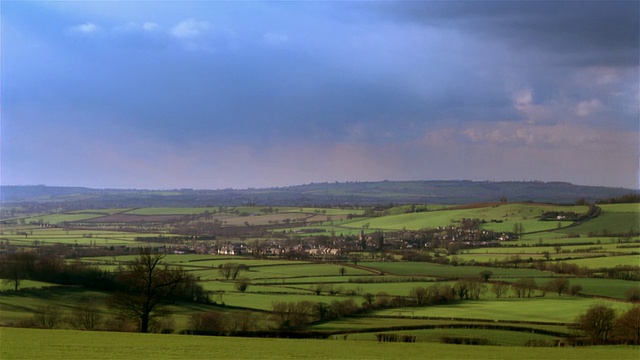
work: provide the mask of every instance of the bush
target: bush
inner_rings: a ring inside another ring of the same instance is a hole
[[[63,319],[63,312],[61,308],[57,306],[49,305],[51,306],[46,306],[38,307],[34,312],[33,319],[35,324],[39,327],[47,329],[52,329],[58,327],[62,323]]]
[[[473,345],[490,345],[490,340],[482,338],[464,337],[441,337],[440,340],[443,343],[450,344]]]
[[[640,300],[640,286],[634,286],[630,288],[625,292],[625,296],[627,300],[627,301],[634,302],[639,302]]]

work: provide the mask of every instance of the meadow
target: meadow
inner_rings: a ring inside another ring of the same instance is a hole
[[[470,219],[477,218],[488,222],[481,227],[489,230],[500,231],[511,231],[515,223],[522,223],[527,232],[549,230],[557,228],[558,221],[538,221],[538,217],[546,212],[557,211],[574,212],[581,215],[589,211],[587,206],[566,206],[526,203],[514,203],[512,204],[495,204],[472,206],[461,206],[446,208],[435,211],[402,214],[385,216],[377,218],[353,221],[341,224],[341,226],[349,228],[360,228],[366,224],[370,229],[391,230],[417,230],[427,228],[436,228],[442,226],[448,226],[460,222],[463,218]],[[563,222],[564,227],[570,222]]]
[[[412,311],[412,316],[416,317],[468,319],[488,321],[512,321],[556,323],[572,323],[578,315],[595,303],[605,303],[620,311],[627,310],[631,305],[622,302],[599,299],[584,298],[572,296],[556,296],[548,294],[544,297],[525,298],[487,299],[460,302],[453,304],[425,307],[405,308],[401,311]],[[393,316],[398,316],[398,309],[387,309],[375,312],[374,315]]]
[[[523,360],[559,358],[567,360],[610,359],[638,359],[638,347],[626,347],[542,348],[495,346],[465,346],[427,342],[409,343],[380,343],[368,341],[306,340],[192,336],[170,335],[91,332],[64,330],[51,330],[0,328],[0,358],[8,360],[21,359],[168,359],[206,359],[211,358],[234,359],[390,359],[401,357],[409,359],[424,358],[426,353],[430,358],[445,359],[512,359],[514,355]]]

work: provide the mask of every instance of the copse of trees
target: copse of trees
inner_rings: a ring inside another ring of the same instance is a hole
[[[640,305],[634,305],[625,312],[619,315],[617,315],[615,310],[611,306],[603,304],[594,304],[584,313],[579,315],[576,320],[576,328],[580,335],[584,336],[591,344],[621,343],[640,345]]]
[[[261,324],[263,323],[260,316],[250,311],[241,311],[226,313],[215,311],[193,313],[189,319],[189,332],[194,334],[213,335],[225,335],[246,334],[255,331],[262,330]]]
[[[111,291],[118,287],[114,274],[79,262],[69,263],[58,257],[50,254],[40,255],[33,251],[19,251],[21,252],[10,253],[0,256],[0,278],[4,278],[3,283],[11,285],[18,292],[22,280],[33,280],[53,283],[63,285],[79,285],[90,289]]]
[[[276,301],[272,303],[271,319],[273,326],[273,330],[299,330],[305,327],[309,323],[314,321],[338,318],[354,314],[363,311],[363,308],[359,307],[352,298],[341,301],[335,300],[329,304],[321,302],[314,303],[310,301],[286,302]],[[372,304],[375,297],[372,295]]]

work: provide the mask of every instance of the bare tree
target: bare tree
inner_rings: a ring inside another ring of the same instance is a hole
[[[509,290],[509,286],[507,284],[500,282],[494,282],[492,286],[492,291],[496,296],[496,298],[499,298],[507,294]]]
[[[239,278],[241,279],[236,280],[234,284],[235,284],[235,288],[239,291],[243,293],[246,291],[250,284],[250,280],[247,278]]]
[[[298,302],[272,302],[272,318],[275,323],[277,328],[282,329],[300,328],[308,322],[309,318],[317,309],[317,304],[306,301],[302,301]]]
[[[482,278],[485,281],[483,282],[488,282],[489,279],[493,276],[493,272],[489,270],[484,270],[479,273]]]
[[[256,329],[256,320],[253,313],[245,310],[232,313],[227,316],[227,328],[230,333],[243,332],[247,332],[252,331]]]
[[[373,303],[375,298],[375,295],[369,292],[368,292],[364,294],[363,297],[365,300],[365,306],[370,308]]]
[[[583,289],[581,285],[575,284],[577,285],[572,285],[569,289],[569,293],[572,295],[578,295]]]
[[[225,280],[235,280],[239,275],[243,271],[249,269],[245,264],[231,263],[227,263],[223,264],[219,267],[219,274],[224,277]]]
[[[416,304],[419,305],[426,305],[429,298],[429,294],[427,289],[423,287],[416,287],[411,290],[409,294],[410,297],[415,298]]]
[[[213,311],[207,312],[201,312],[192,314],[190,317],[189,323],[191,330],[198,332],[201,331],[213,332],[222,333],[225,329],[227,325],[227,319],[225,315],[219,312]]]
[[[320,295],[325,288],[325,284],[319,283],[316,284],[311,286],[311,291],[315,293],[316,295]]]
[[[616,325],[620,337],[622,341],[626,341],[635,345],[640,345],[640,305],[635,305],[626,312],[619,316]]]
[[[327,316],[329,312],[330,308],[328,304],[323,302],[319,302],[315,304],[314,309],[315,314],[318,318],[320,320],[324,320]]]
[[[38,326],[42,328],[51,329],[55,328],[59,326],[63,319],[63,312],[61,308],[57,306],[53,305],[43,306],[37,308],[34,312],[34,321]]]
[[[381,291],[377,293],[376,294],[375,306],[379,308],[383,308],[388,306],[389,304],[389,298],[390,298],[388,293],[383,291]]]
[[[583,314],[579,315],[576,320],[577,328],[583,332],[590,340],[596,343],[606,343],[609,339],[610,334],[614,328],[616,317],[615,310],[610,306],[602,304],[594,304]]]
[[[552,291],[557,293],[560,297],[564,291],[565,292],[569,290],[570,284],[569,280],[565,278],[556,278],[554,279],[549,281],[546,285],[547,290]]]
[[[533,278],[520,278],[513,283],[512,286],[518,298],[523,297],[531,297],[532,291],[538,286]]]
[[[155,318],[164,316],[168,314],[164,305],[171,300],[182,283],[188,280],[188,277],[182,269],[176,269],[161,265],[161,260],[166,256],[162,254],[153,254],[148,248],[141,252],[140,257],[128,266],[127,270],[119,276],[119,281],[125,288],[113,295],[107,303],[111,307],[139,323],[139,331],[144,333],[148,332],[151,321]]]
[[[83,298],[78,305],[72,312],[69,317],[68,321],[74,328],[82,330],[93,330],[99,327],[99,325],[102,319],[102,315],[95,299],[87,298]]]
[[[487,289],[485,284],[478,280],[472,279],[468,282],[470,283],[469,290],[469,294],[472,299],[479,299],[481,294],[485,293]]]

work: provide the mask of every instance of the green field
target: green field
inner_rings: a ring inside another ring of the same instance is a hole
[[[573,260],[566,260],[566,262],[590,268],[605,268],[614,267],[620,265],[640,266],[640,254],[638,255],[612,256],[579,259]]]
[[[0,328],[0,356],[3,360],[24,359],[175,359],[206,359],[211,358],[236,359],[392,359],[400,357],[408,359],[423,359],[427,353],[429,358],[442,359],[513,359],[515,355],[519,359],[549,359],[553,358],[569,360],[608,359],[624,360],[629,359],[637,359],[640,353],[638,347],[535,348],[490,346],[469,346],[429,343],[379,343],[367,341],[307,340],[216,337],[119,333],[87,332],[60,330],[48,330]]]
[[[533,269],[501,268],[497,268],[477,266],[452,266],[433,263],[419,262],[360,262],[359,266],[366,267],[384,272],[389,274],[406,275],[420,275],[442,277],[479,277],[479,273],[486,270],[491,271],[494,277],[540,277],[549,276],[549,273]]]
[[[135,240],[138,237],[159,236],[159,233],[141,233],[126,231],[117,231],[101,229],[100,228],[79,230],[59,228],[43,228],[36,226],[23,226],[19,227],[4,227],[0,239],[8,241],[13,245],[30,247],[36,245],[53,245],[57,244],[94,246],[116,246],[121,245],[138,246]],[[170,234],[162,234],[167,237]]]
[[[546,297],[528,298],[516,298],[466,301],[453,304],[425,307],[404,308],[400,311],[413,311],[412,316],[422,316],[427,317],[509,321],[526,321],[556,323],[561,322],[573,322],[577,315],[585,311],[594,303],[605,303],[619,310],[627,310],[630,305],[622,302],[566,296],[559,297],[548,294]],[[376,314],[382,315],[398,316],[398,309],[379,310]]]
[[[585,206],[564,206],[541,204],[525,204],[516,203],[512,204],[497,204],[490,206],[482,206],[467,208],[462,207],[425,212],[393,215],[370,219],[353,221],[341,225],[350,228],[360,228],[368,224],[369,229],[394,230],[417,230],[427,228],[436,228],[440,226],[447,226],[459,222],[464,218],[472,219],[476,218],[487,221],[482,228],[498,231],[512,231],[514,223],[522,223],[526,232],[549,230],[557,228],[557,221],[538,221],[539,216],[548,211],[557,211],[574,212],[580,214],[586,213],[589,209]],[[570,222],[563,222],[561,226],[567,226]],[[492,220],[501,222],[491,222]]]
[[[55,284],[44,282],[29,280],[22,280],[21,279],[19,288],[22,289],[29,289],[46,287],[51,286],[56,286],[56,284]],[[0,282],[0,291],[11,290],[15,289],[13,288],[15,287],[11,284]]]
[[[31,222],[35,222],[49,224],[58,224],[64,222],[74,222],[91,219],[103,216],[106,214],[88,213],[70,213],[68,214],[64,213],[62,214],[54,214],[41,216],[37,216],[25,219],[27,223]]]

